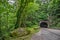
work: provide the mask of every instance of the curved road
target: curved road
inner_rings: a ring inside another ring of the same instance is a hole
[[[41,28],[40,31],[32,36],[31,40],[60,40],[60,30],[49,29],[45,28]]]

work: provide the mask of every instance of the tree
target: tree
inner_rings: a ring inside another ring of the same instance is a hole
[[[25,27],[26,26],[26,19],[28,15],[36,10],[38,10],[39,5],[34,2],[34,0],[28,0],[28,1],[26,0],[24,1],[24,0],[21,0],[21,4],[17,12],[17,22],[16,22],[16,27]],[[34,6],[35,6],[35,7]],[[34,7],[34,8],[33,8]]]

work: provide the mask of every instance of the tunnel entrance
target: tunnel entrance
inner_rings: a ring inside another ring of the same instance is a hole
[[[41,22],[40,25],[41,28],[48,28],[48,24],[45,22]]]

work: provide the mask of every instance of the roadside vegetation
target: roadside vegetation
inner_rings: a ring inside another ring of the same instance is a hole
[[[46,1],[42,0],[0,0],[0,40],[26,40],[24,39],[29,40],[30,40],[31,37],[30,36],[34,33],[39,31],[39,22],[42,20],[48,20],[49,22],[49,28],[55,28],[60,29],[60,0],[44,0]]]

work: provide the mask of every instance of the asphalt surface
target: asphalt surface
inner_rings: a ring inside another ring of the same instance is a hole
[[[41,30],[37,33],[36,33],[33,35],[32,36],[31,40],[60,40],[60,30],[51,29],[44,28],[40,29]]]

